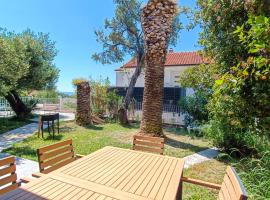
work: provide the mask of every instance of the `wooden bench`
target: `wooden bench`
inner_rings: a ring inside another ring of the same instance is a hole
[[[4,158],[0,160],[0,195],[2,195],[18,188],[20,184],[21,183],[17,182],[17,176],[16,172],[15,157],[13,156],[9,156],[11,157]]]
[[[41,173],[46,174],[60,168],[61,167],[76,160],[78,158],[82,157],[82,155],[75,155],[73,148],[72,140],[67,140],[37,149],[37,152],[39,164],[39,168]],[[34,177],[38,177],[38,175],[33,174]]]
[[[223,180],[222,185],[216,184],[211,183],[203,181],[185,177],[182,177],[182,182],[185,182],[194,184],[210,188],[219,190],[218,199],[219,200],[247,200],[248,196],[245,188],[244,187],[240,178],[237,174],[233,167],[227,167],[226,173]],[[181,189],[182,190],[182,186]],[[182,195],[182,191],[181,192]]]
[[[133,150],[147,151],[148,152],[157,153],[163,155],[164,150],[164,146],[165,140],[164,138],[155,137],[143,136],[135,135],[133,138]]]

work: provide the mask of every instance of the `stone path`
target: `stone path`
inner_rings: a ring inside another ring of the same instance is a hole
[[[19,142],[30,136],[38,130],[38,124],[36,123],[33,123],[26,125],[22,127],[10,131],[0,135],[0,152],[4,149],[11,147],[13,143]]]
[[[184,157],[185,161],[185,168],[188,168],[193,165],[198,164],[203,162],[208,161],[218,156],[219,152],[220,153],[217,148],[210,148],[212,149],[207,149],[191,155],[190,156]]]

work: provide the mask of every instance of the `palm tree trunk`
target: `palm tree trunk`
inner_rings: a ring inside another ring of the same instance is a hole
[[[145,53],[146,55],[145,60],[146,64],[145,69],[145,82],[143,102],[143,116],[140,131],[141,134],[145,134],[153,136],[163,136],[162,119],[163,101],[164,79],[164,66],[166,58],[167,53],[168,43],[172,29],[172,25],[173,19],[177,11],[176,4],[175,0],[150,0],[147,5],[143,9],[142,18],[142,22],[144,34],[145,42]]]

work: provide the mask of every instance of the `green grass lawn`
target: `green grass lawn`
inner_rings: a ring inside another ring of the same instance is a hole
[[[124,148],[131,148],[132,140],[132,136],[138,132],[139,125],[124,126],[114,123],[108,123],[103,125],[83,127],[78,126],[73,122],[65,122],[61,123],[60,130],[60,134],[56,136],[54,140],[52,138],[46,131],[45,134],[45,139],[38,138],[36,134],[30,137],[19,143],[14,144],[11,148],[5,150],[5,152],[25,158],[33,160],[37,160],[36,153],[36,149],[43,146],[49,145],[62,140],[72,139],[73,141],[76,153],[87,155],[97,150],[106,146],[112,146]],[[168,155],[178,157],[183,157],[189,155],[207,148],[211,146],[208,141],[188,134],[182,129],[164,129],[165,133],[167,137],[167,142],[165,146],[165,154]]]
[[[0,118],[0,134],[4,133],[11,130],[15,129],[30,123],[28,119],[24,120],[19,120],[15,118]]]

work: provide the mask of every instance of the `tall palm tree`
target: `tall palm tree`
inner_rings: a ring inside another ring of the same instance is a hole
[[[172,29],[173,20],[177,13],[177,4],[175,0],[149,0],[148,4],[143,8],[142,13],[142,24],[144,33],[145,45],[145,82],[143,102],[143,114],[141,126],[140,133],[155,136],[163,136],[162,121],[163,99],[164,77],[164,64],[165,64],[169,40]]]

